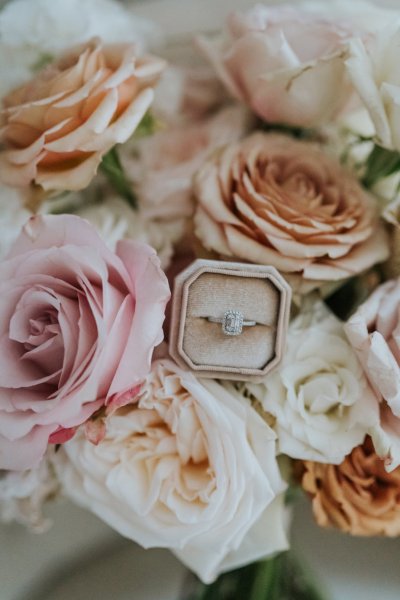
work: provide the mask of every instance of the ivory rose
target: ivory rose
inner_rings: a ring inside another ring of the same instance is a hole
[[[319,526],[326,527],[336,527],[353,535],[364,536],[374,536],[381,535],[393,537],[400,535],[400,467],[391,473],[385,472],[383,463],[373,450],[372,441],[368,437],[364,444],[355,448],[340,465],[327,465],[306,461],[302,466],[302,488],[311,495],[314,515]]]
[[[345,327],[348,338],[357,353],[367,375],[380,401],[380,410],[381,416],[380,423],[372,430],[371,434],[377,453],[386,459],[386,466],[390,471],[400,465],[400,345],[399,341],[400,323],[400,279],[395,279],[382,284],[355,313],[349,320]]]
[[[341,322],[322,305],[315,305],[312,314],[301,314],[290,324],[285,355],[279,369],[267,377],[262,384],[247,384],[247,390],[261,403],[263,410],[275,418],[274,428],[277,434],[279,451],[295,459],[312,460],[324,463],[339,464],[352,449],[363,441],[366,434],[378,421],[378,408],[376,398],[370,387],[355,353],[347,341]]]
[[[163,60],[148,56],[138,57],[134,46],[124,44],[103,46],[99,40],[93,40],[84,46],[71,51],[44,69],[31,81],[10,93],[3,101],[1,140],[4,147],[0,154],[0,178],[6,185],[24,187],[35,184],[47,191],[58,190],[77,190],[85,188],[94,176],[104,154],[116,144],[124,142],[131,136],[153,100],[153,88],[164,66]]]
[[[226,257],[233,257],[258,264],[271,264],[283,273],[297,275],[299,291],[307,291],[327,281],[337,281],[359,273],[388,257],[388,246],[384,230],[377,222],[375,203],[348,172],[316,145],[281,135],[256,132],[242,141],[228,146],[209,158],[196,176],[194,186],[197,208],[195,219],[196,233],[206,248]]]
[[[192,374],[181,370],[168,359],[155,362],[137,404],[126,405],[109,416],[106,423],[106,437],[96,446],[90,444],[81,431],[56,454],[56,465],[65,493],[78,503],[92,511],[122,534],[146,547],[168,547],[205,582],[211,582],[218,573],[255,560],[286,548],[285,517],[282,493],[285,487],[280,475],[275,455],[275,434],[245,401],[236,399],[215,381],[199,382]]]
[[[400,151],[400,80],[398,64],[398,52],[400,41],[400,26],[397,18],[396,23],[384,28],[374,39],[367,42],[360,39],[354,39],[349,46],[349,56],[346,63],[349,74],[355,87],[368,110],[375,127],[376,140],[378,144],[388,149]]]
[[[351,37],[354,26],[337,16],[331,17],[329,11],[313,11],[304,6],[298,8],[286,6],[274,7],[258,4],[245,13],[233,13],[228,20],[226,39],[209,40],[200,38],[198,43],[230,93],[250,106],[258,116],[271,123],[283,123],[297,126],[312,127],[332,119],[348,102],[351,91],[344,63],[347,42]]]
[[[82,423],[100,407],[144,380],[149,370],[153,348],[161,341],[165,306],[169,296],[169,287],[154,251],[144,244],[126,241],[119,242],[115,255],[110,251],[89,224],[78,216],[34,216],[28,221],[5,261],[0,264],[0,448],[0,469],[20,470],[36,467],[43,455],[49,441],[61,442],[71,435],[70,429]]]

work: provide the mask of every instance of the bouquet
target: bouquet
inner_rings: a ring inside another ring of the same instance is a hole
[[[1,119],[0,174],[0,518],[22,522],[37,532],[46,529],[45,504],[59,496],[68,497],[144,548],[169,548],[198,578],[186,597],[263,600],[324,597],[288,551],[292,499],[300,493],[308,496],[317,524],[359,536],[400,536],[400,165],[400,13],[363,2],[311,2],[273,7],[261,4],[229,15],[223,30],[172,43],[168,34],[113,0],[11,0],[0,12]]]

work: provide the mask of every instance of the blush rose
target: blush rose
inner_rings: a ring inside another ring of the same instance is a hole
[[[5,261],[0,264],[0,359],[2,366],[0,374],[0,469],[23,470],[37,465],[45,452],[49,439],[54,442],[63,441],[71,434],[70,430],[83,422],[100,407],[144,380],[149,370],[153,347],[161,342],[165,307],[169,297],[169,287],[154,251],[146,245],[123,240],[117,245],[116,254],[112,253],[89,224],[78,216],[36,216],[28,221]]]

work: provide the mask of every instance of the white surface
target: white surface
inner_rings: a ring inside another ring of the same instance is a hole
[[[55,519],[54,527],[47,534],[35,535],[16,525],[0,527],[0,600],[178,600],[185,575],[184,569],[169,552],[161,550],[143,550],[116,534],[90,514],[65,502],[54,506],[51,511]],[[303,501],[296,507],[293,531],[293,547],[319,580],[329,600],[398,600],[400,587],[400,540],[351,538],[337,532],[320,530],[312,521],[308,502]]]

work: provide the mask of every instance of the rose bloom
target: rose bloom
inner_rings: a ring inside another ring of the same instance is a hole
[[[273,416],[276,421],[274,427],[278,437],[278,450],[292,458],[339,464],[352,449],[363,441],[366,434],[378,421],[378,407],[376,398],[370,387],[355,353],[346,339],[341,322],[322,305],[315,305],[312,314],[302,314],[290,324],[285,356],[277,371],[270,375],[260,384],[247,384],[247,389],[260,403],[265,412]]]
[[[0,521],[7,523],[15,521],[24,525],[36,533],[46,532],[52,523],[51,519],[44,517],[43,508],[46,502],[57,497],[60,487],[53,468],[46,456],[37,468],[24,471],[6,471],[0,472]]]
[[[314,515],[319,526],[326,527],[335,527],[353,535],[364,536],[374,536],[381,535],[393,537],[400,535],[400,467],[391,473],[387,473],[381,460],[374,451],[371,440],[367,437],[363,445],[356,447],[339,466],[309,462],[305,462],[301,467],[302,473],[302,488],[311,495]]]
[[[30,219],[12,248],[6,260],[0,263],[0,359],[2,367],[0,373],[0,469],[21,470],[37,466],[49,442],[61,442],[72,433],[67,430],[82,423],[102,405],[112,402],[114,397],[143,381],[149,370],[153,348],[161,341],[165,307],[169,297],[169,287],[154,251],[147,245],[121,240],[114,255],[88,223],[77,216],[38,216]]]
[[[248,112],[239,106],[225,108],[212,117],[184,124],[175,125],[141,140],[131,149],[125,148],[120,154],[126,170],[135,183],[134,187],[139,199],[140,209],[145,218],[160,221],[162,225],[171,221],[181,220],[192,216],[194,208],[192,193],[192,177],[204,162],[207,156],[220,146],[237,140],[247,132],[250,120]]]
[[[398,50],[400,42],[400,29],[397,17],[396,24],[385,28],[371,41],[367,42],[357,39],[352,41],[349,48],[349,57],[346,62],[348,71],[354,85],[369,112],[375,127],[375,133],[378,144],[389,149],[400,150],[400,131],[399,127],[400,113],[399,99],[400,89],[400,84],[398,64]]]
[[[282,135],[257,132],[239,143],[232,144],[209,158],[195,178],[195,194],[198,206],[195,218],[196,233],[206,248],[226,257],[233,257],[257,264],[271,264],[284,273],[301,275],[301,291],[307,291],[323,282],[340,280],[356,274],[385,259],[388,254],[387,240],[383,228],[377,224],[375,203],[352,176],[343,169],[333,158],[324,154],[318,146]]]
[[[259,4],[243,14],[233,13],[227,22],[228,29],[226,39],[209,40],[200,38],[198,43],[230,93],[250,106],[258,116],[271,123],[284,123],[297,126],[310,127],[318,125],[331,119],[348,103],[351,90],[344,63],[347,42],[352,36],[352,28],[343,18],[313,12],[304,7],[298,9],[293,7],[270,7]]]
[[[356,351],[367,375],[380,401],[380,422],[371,433],[377,453],[386,459],[386,467],[391,470],[400,465],[400,346],[399,342],[400,320],[400,279],[389,281],[378,287],[368,299],[355,313],[349,320],[345,327],[348,338]]]
[[[95,174],[103,155],[116,144],[125,142],[133,133],[153,100],[153,88],[164,66],[163,60],[147,56],[137,58],[134,45],[112,45],[103,47],[99,40],[93,40],[84,46],[71,51],[44,69],[31,81],[10,93],[3,101],[1,138],[4,148],[0,154],[0,178],[6,185],[26,187],[33,183],[40,186],[45,190],[78,190],[86,187]]]
[[[285,530],[286,517],[282,493],[285,487],[280,475],[275,455],[275,434],[244,400],[239,401],[215,381],[198,381],[191,373],[181,370],[171,361],[163,359],[155,362],[138,402],[119,409],[107,418],[105,438],[96,446],[90,444],[81,431],[56,454],[56,465],[65,493],[81,505],[91,510],[120,533],[145,547],[168,547],[205,582],[210,582],[221,572],[285,549],[287,545]]]

